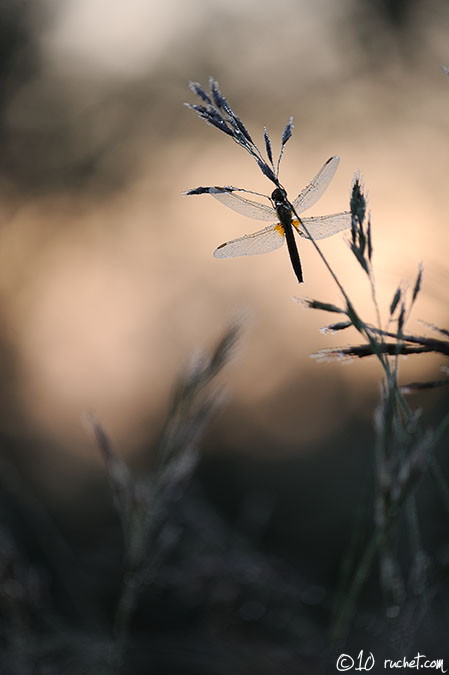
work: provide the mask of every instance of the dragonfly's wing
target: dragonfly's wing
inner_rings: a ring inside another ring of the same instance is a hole
[[[282,246],[285,237],[282,225],[278,224],[273,224],[256,233],[250,234],[223,244],[216,249],[214,253],[214,257],[219,258],[253,255],[266,253],[274,250]]]
[[[202,188],[186,191],[184,195],[203,194],[209,194],[228,207],[240,214],[257,220],[266,221],[272,221],[277,217],[275,210],[271,207],[249,199],[235,193],[238,188],[228,187],[214,187]]]
[[[216,192],[209,192],[213,197],[228,207],[240,214],[257,220],[266,221],[273,221],[273,218],[277,218],[276,213],[272,207],[248,199],[233,192],[225,192],[217,190]]]
[[[339,156],[334,156],[329,159],[313,179],[301,192],[293,202],[294,207],[299,214],[303,212],[315,204],[321,197],[325,191],[334,175],[339,163]]]
[[[323,239],[331,236],[341,231],[351,227],[351,214],[348,210],[344,212],[315,217],[303,218],[301,220],[304,224],[313,239]],[[310,238],[301,227],[301,224],[296,219],[292,222],[301,237]]]

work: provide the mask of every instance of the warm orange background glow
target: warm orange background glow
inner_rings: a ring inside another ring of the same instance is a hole
[[[226,137],[208,127],[182,106],[184,100],[194,101],[186,82],[215,76],[228,99],[260,143],[265,123],[276,145],[290,113],[296,126],[284,158],[280,176],[292,199],[333,153],[341,156],[340,167],[326,194],[309,215],[317,215],[347,209],[353,173],[360,169],[366,185],[373,224],[376,274],[380,306],[386,310],[401,279],[415,280],[419,262],[424,262],[424,285],[413,316],[447,327],[448,247],[447,205],[449,80],[439,66],[447,61],[447,12],[420,10],[401,39],[355,13],[352,2],[261,2],[117,2],[71,0],[59,6],[42,2],[33,27],[40,64],[37,72],[12,92],[5,111],[6,151],[13,172],[3,171],[1,186],[0,277],[7,411],[1,422],[7,434],[35,434],[69,450],[92,456],[92,444],[80,421],[85,410],[94,411],[124,452],[139,446],[149,434],[157,435],[175,374],[193,351],[210,347],[236,313],[248,314],[238,355],[223,377],[230,394],[226,433],[238,446],[242,428],[231,420],[234,408],[267,433],[286,438],[301,451],[341,426],[351,411],[373,415],[365,399],[376,396],[380,373],[375,363],[319,364],[308,355],[325,347],[359,341],[354,334],[322,335],[318,330],[334,317],[302,309],[291,297],[304,296],[339,303],[339,294],[309,242],[299,242],[306,283],[298,288],[285,249],[266,256],[216,261],[211,252],[224,241],[258,229],[258,223],[235,214],[207,196],[182,198],[181,191],[201,185],[232,184],[266,193],[272,189],[253,161]],[[340,234],[321,245],[355,304],[374,320],[367,281]],[[404,360],[404,381],[424,378],[438,370],[441,359]],[[412,320],[410,330],[425,330]]]

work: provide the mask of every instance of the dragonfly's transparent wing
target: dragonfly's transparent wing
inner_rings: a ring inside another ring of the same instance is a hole
[[[273,221],[273,218],[276,218],[276,213],[272,207],[260,203],[246,198],[233,192],[228,192],[224,191],[219,188],[211,188],[209,192],[213,197],[228,207],[240,214],[257,220],[266,221]]]
[[[222,203],[238,213],[257,220],[270,221],[277,217],[275,210],[271,207],[249,199],[235,193],[238,191],[245,192],[251,192],[243,189],[230,186],[224,187],[216,187],[200,187],[184,192],[183,195],[188,196],[192,195],[209,194]]]
[[[301,192],[293,202],[293,205],[298,213],[298,214],[303,212],[315,204],[321,197],[325,191],[334,175],[339,163],[339,156],[334,156],[329,159],[313,179]]]
[[[219,258],[253,255],[266,253],[274,250],[282,246],[285,237],[282,225],[278,224],[273,224],[256,233],[250,234],[223,244],[216,249],[214,253],[214,257]]]
[[[350,227],[351,227],[351,214],[348,210],[344,212],[315,217],[303,218],[301,219],[313,239],[323,239],[331,236]],[[295,219],[292,223],[302,237],[309,238],[309,237],[301,227],[301,224]]]

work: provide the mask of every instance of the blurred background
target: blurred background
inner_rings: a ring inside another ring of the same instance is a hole
[[[350,0],[208,1],[4,0],[0,6],[0,362],[2,377],[0,424],[5,459],[35,492],[78,547],[91,545],[111,505],[99,455],[82,419],[89,410],[99,418],[122,456],[138,468],[151,465],[152,450],[159,436],[176,375],[192,354],[210,348],[235,316],[246,316],[237,355],[221,376],[229,398],[203,440],[199,479],[207,498],[228,521],[237,521],[252,498],[273,514],[265,545],[308,570],[323,567],[320,585],[335,577],[341,549],[336,528],[343,528],[355,500],[363,499],[361,474],[370,461],[373,416],[381,374],[375,362],[317,363],[309,354],[358,339],[353,335],[320,333],[330,316],[305,310],[291,298],[305,296],[339,304],[339,293],[308,241],[299,242],[306,282],[298,288],[285,249],[263,256],[216,261],[211,254],[220,243],[258,229],[258,223],[234,213],[207,196],[181,197],[181,191],[201,185],[236,185],[267,194],[272,189],[251,158],[184,107],[183,101],[196,102],[187,87],[190,79],[205,85],[211,75],[259,143],[266,123],[276,149],[290,114],[296,125],[281,166],[281,180],[293,199],[332,154],[341,156],[340,168],[323,198],[307,216],[347,210],[354,171],[360,171],[366,186],[373,229],[376,281],[380,304],[385,313],[401,279],[415,280],[420,261],[424,266],[424,285],[408,328],[423,333],[419,318],[447,327],[448,248],[447,208],[449,80],[440,67],[448,63],[449,8],[445,0]],[[356,305],[373,319],[367,282],[350,253],[343,234],[323,242],[322,248]],[[402,382],[439,377],[441,358],[402,359]],[[431,418],[446,401],[434,393],[420,401]],[[327,539],[328,557],[322,555],[322,538]]]

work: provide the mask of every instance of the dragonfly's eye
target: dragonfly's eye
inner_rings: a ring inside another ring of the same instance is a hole
[[[276,188],[272,193],[271,197],[274,202],[277,203],[281,203],[285,201],[286,195],[285,191],[278,188]]]

